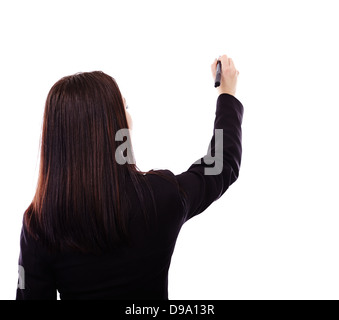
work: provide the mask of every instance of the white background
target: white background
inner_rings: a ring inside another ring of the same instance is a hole
[[[178,239],[169,274],[169,299],[339,299],[339,259],[338,255],[339,231],[338,183],[339,179],[338,124],[339,91],[338,2],[329,0],[313,1],[198,1],[100,1],[1,1],[0,8],[0,137],[1,141],[0,190],[0,299],[15,299],[19,243],[22,215],[34,196],[38,168],[38,155],[41,124],[45,99],[50,88],[60,77],[82,71],[102,70],[115,78],[127,100],[134,121],[133,140],[137,165],[142,170],[165,168],[179,174],[206,152],[213,128],[216,95],[209,66],[217,56],[225,53],[232,57],[240,72],[237,96],[245,108],[243,127],[243,160],[239,179],[224,196],[203,213],[185,224]]]

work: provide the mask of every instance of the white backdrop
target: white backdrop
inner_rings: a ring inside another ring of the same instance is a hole
[[[184,225],[178,239],[169,274],[169,299],[339,299],[339,271],[338,141],[338,82],[339,62],[337,1],[240,1],[187,1],[101,1],[31,1],[0,1],[1,56],[0,63],[0,136],[1,141],[0,190],[0,299],[13,299],[15,295],[22,214],[33,198],[38,170],[38,152],[44,101],[51,86],[61,77],[81,71],[102,70],[115,78],[127,100],[134,123],[133,140],[137,164],[141,170],[165,168],[179,174],[206,152],[212,132],[216,98],[209,66],[215,58],[225,53],[232,57],[240,72],[237,96],[245,108],[243,127],[243,160],[239,180],[216,202],[202,214]]]

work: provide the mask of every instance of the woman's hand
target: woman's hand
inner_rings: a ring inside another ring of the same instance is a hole
[[[214,61],[211,67],[213,78],[215,79],[216,75],[216,71],[217,65],[218,60],[221,61],[221,78],[220,85],[217,89],[219,94],[226,93],[235,96],[236,91],[237,79],[239,73],[235,67],[232,59],[227,57],[225,54]]]

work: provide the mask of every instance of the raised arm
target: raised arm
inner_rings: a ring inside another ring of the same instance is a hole
[[[240,168],[242,149],[241,140],[242,136],[241,127],[243,112],[243,107],[240,101],[234,96],[236,91],[237,78],[239,73],[236,69],[232,60],[225,55],[219,58],[222,65],[221,83],[217,89],[219,94],[217,101],[213,135],[206,155],[197,161],[186,171],[176,176],[177,182],[179,183],[185,205],[185,220],[187,220],[203,211],[214,201],[219,198],[238,177]],[[215,60],[211,67],[213,77],[215,77],[217,62],[219,60]]]

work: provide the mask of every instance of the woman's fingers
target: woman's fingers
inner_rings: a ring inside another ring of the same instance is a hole
[[[211,67],[213,76],[215,78],[218,59],[221,63],[221,80],[220,85],[217,90],[218,90],[219,94],[223,93],[227,93],[235,96],[237,81],[237,77],[239,73],[236,68],[234,64],[233,59],[229,58],[227,55],[223,55],[216,59],[215,59]]]
[[[213,78],[215,78],[216,74],[216,71],[218,59],[215,59],[211,66],[211,69]]]
[[[221,55],[223,56],[219,57],[219,62],[220,60],[223,67],[224,65],[226,68],[229,64],[229,60],[227,56],[228,55]]]

